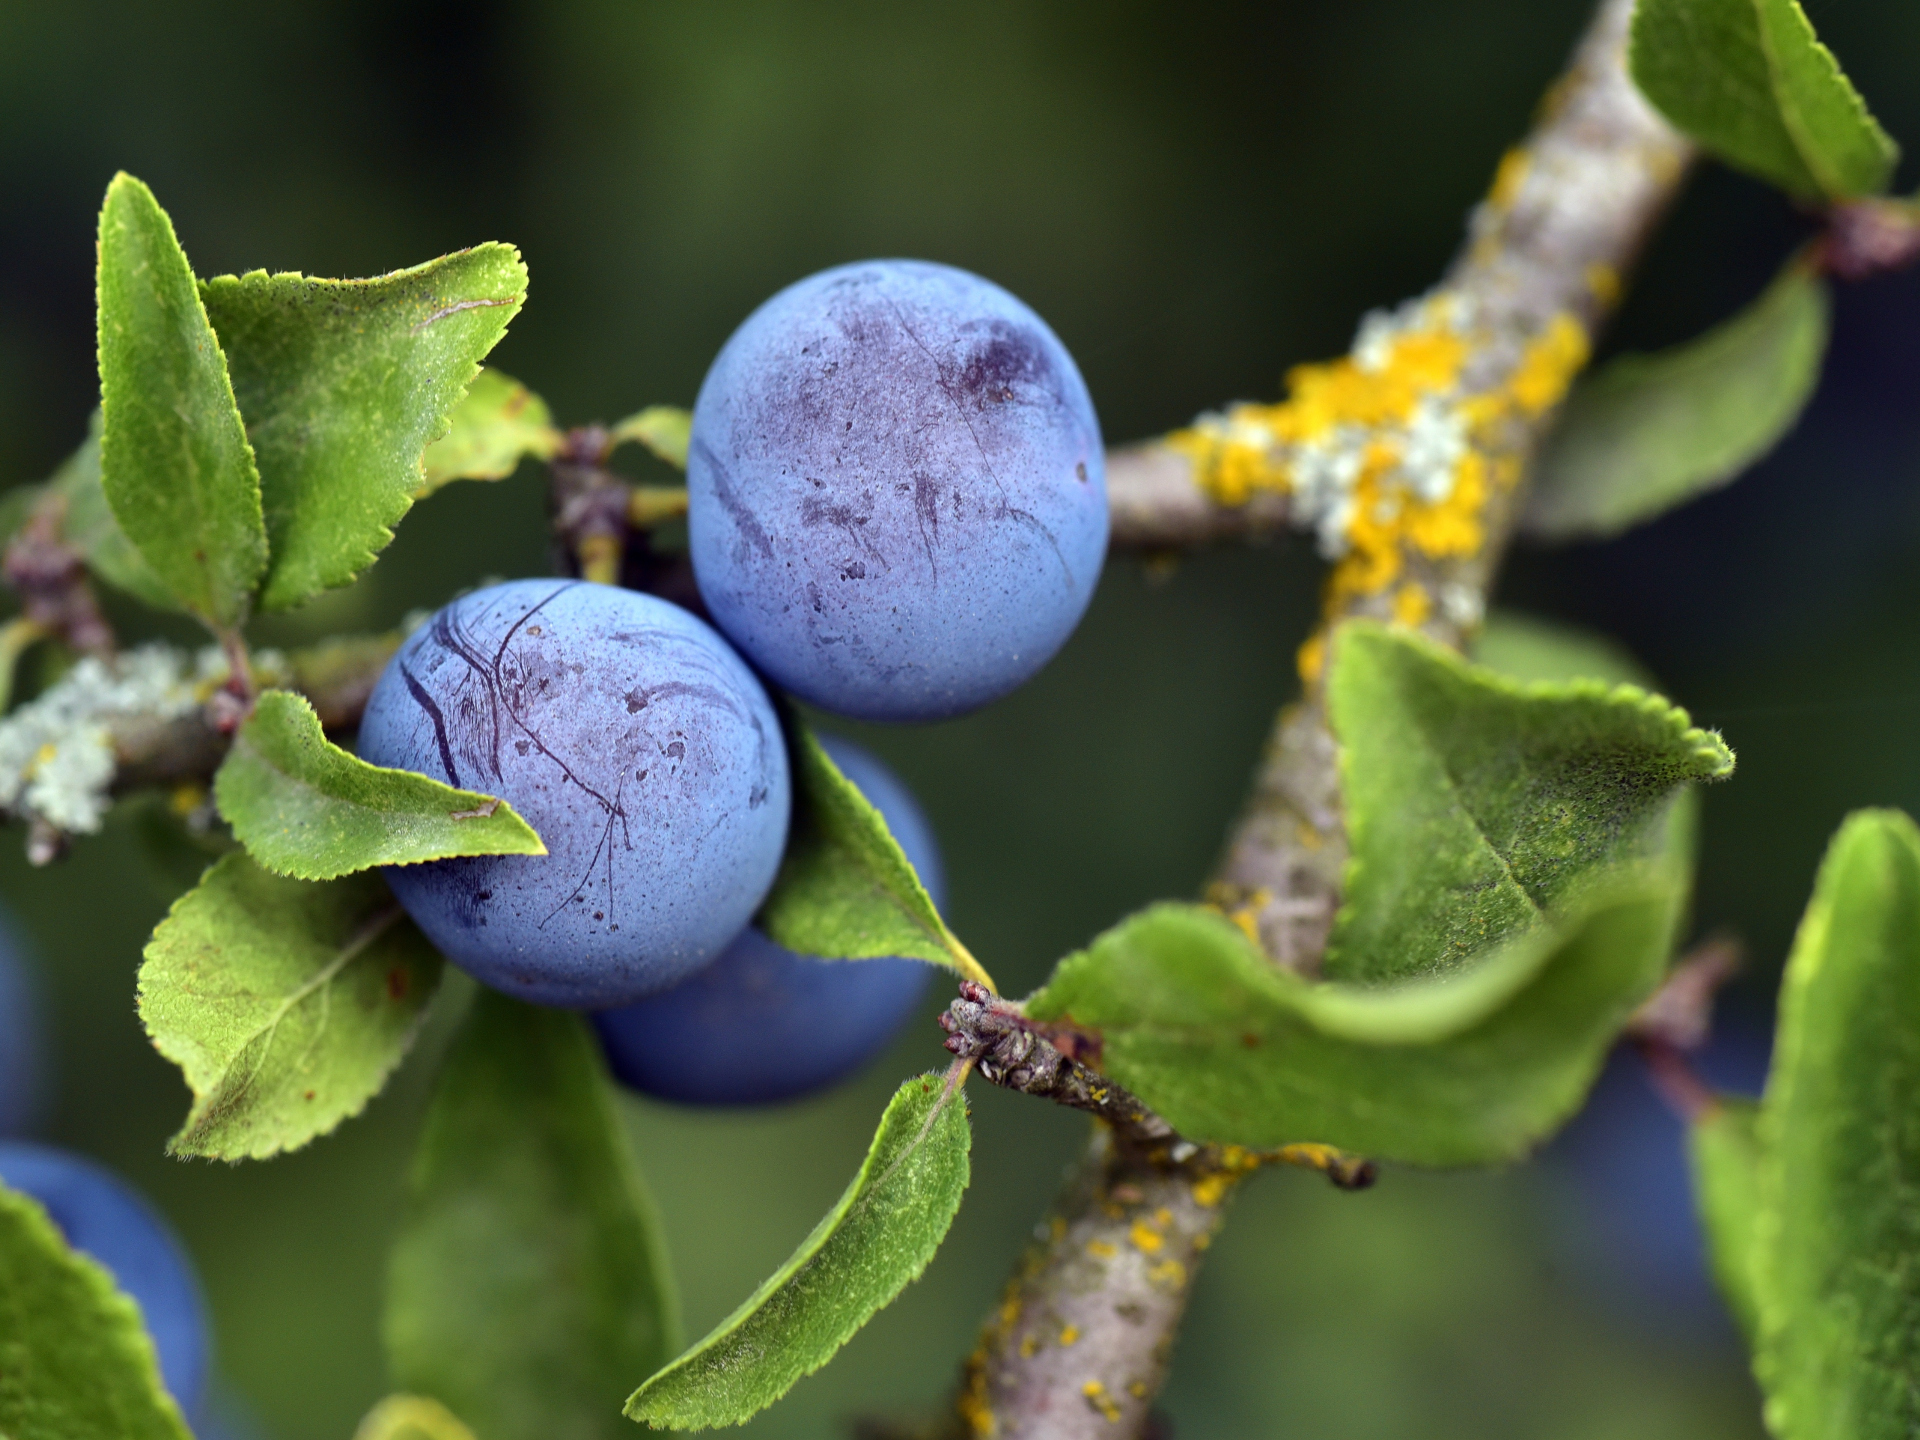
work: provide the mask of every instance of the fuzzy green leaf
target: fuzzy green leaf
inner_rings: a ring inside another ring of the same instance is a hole
[[[233,629],[245,618],[269,556],[259,476],[230,382],[227,364],[170,221],[145,185],[122,172],[111,184],[99,219],[98,334],[103,420],[101,459],[103,491],[124,534],[180,604],[217,629]]]
[[[1270,963],[1229,920],[1197,906],[1159,905],[1132,918],[1060,963],[1045,988],[1026,1003],[1027,1014],[1099,1034],[1102,1068],[1189,1137],[1266,1148],[1308,1140],[1387,1160],[1441,1166],[1489,1163],[1519,1157],[1576,1111],[1618,1029],[1663,971],[1680,905],[1672,885],[1643,879],[1553,927],[1536,928],[1483,957],[1462,974],[1377,987],[1308,982]]]
[[[302,696],[278,689],[264,692],[238,734],[214,781],[219,811],[257,862],[272,872],[304,880],[325,880],[380,866],[416,863],[457,856],[548,853],[536,833],[506,802],[479,793],[460,790],[414,772],[373,766],[328,741],[310,703]]]
[[[422,480],[415,497],[421,498],[458,479],[495,480],[511,476],[524,456],[547,459],[557,451],[562,437],[553,427],[547,403],[520,382],[491,367],[482,369],[451,416],[449,432],[428,446],[421,459]]]
[[[772,939],[798,953],[844,959],[904,957],[945,965],[992,988],[992,980],[948,928],[879,811],[846,779],[810,732],[796,722],[792,725],[795,802],[786,854],[758,922]]]
[[[1754,1256],[1761,1335],[1756,1367],[1768,1397],[1768,1427],[1783,1440],[1894,1440],[1920,1431],[1920,1207],[1920,878],[1920,829],[1899,812],[1867,811],[1850,816],[1830,845],[1783,977],[1776,1048],[1760,1119],[1759,1215]]]
[[[25,1440],[191,1440],[188,1429],[162,1382],[154,1347],[134,1301],[117,1289],[109,1273],[90,1257],[72,1251],[38,1202],[0,1185],[0,1435]]]
[[[1830,50],[1820,42],[1798,0],[1637,0],[1631,34],[1630,66],[1639,88],[1672,123],[1722,160],[1771,182],[1802,199],[1846,199],[1879,192],[1889,183],[1899,150],[1871,114]]]
[[[1619,1025],[1661,976],[1686,890],[1690,811],[1681,785],[1732,763],[1722,746],[1645,692],[1589,679],[1516,684],[1406,634],[1356,624],[1340,632],[1329,690],[1341,751],[1354,853],[1345,911],[1346,966],[1318,985],[1276,967],[1222,916],[1192,907],[1156,906],[1063,961],[1027,1013],[1099,1034],[1102,1067],[1190,1137],[1265,1147],[1314,1140],[1382,1158],[1437,1165],[1480,1163],[1521,1155],[1576,1109]],[[1495,655],[1532,674],[1613,676],[1631,663],[1542,625],[1496,620],[1484,642]]]
[[[1452,971],[1474,955],[1544,923],[1549,913],[1571,904],[1581,888],[1626,863],[1659,860],[1673,844],[1674,795],[1686,783],[1730,774],[1734,758],[1717,736],[1692,727],[1685,712],[1637,688],[1589,681],[1522,685],[1476,667],[1427,639],[1369,624],[1349,624],[1337,636],[1328,696],[1331,724],[1341,743],[1340,769],[1353,855],[1324,968],[1329,978],[1370,983]]]
[[[384,1331],[394,1375],[402,1387],[443,1401],[484,1440],[575,1440],[632,1433],[619,1410],[634,1377],[658,1367],[679,1345],[676,1305],[657,1221],[626,1138],[597,1046],[581,1017],[480,990],[448,1056],[429,1109],[412,1173],[406,1219],[392,1256]]]
[[[264,610],[286,610],[324,590],[346,584],[371,564],[424,484],[423,451],[448,432],[450,416],[525,298],[526,270],[513,246],[486,244],[371,280],[319,280],[292,273],[216,277],[202,288],[206,309],[228,353],[235,393],[259,458],[260,488],[273,555],[260,596]]]
[[[66,542],[81,553],[95,576],[158,609],[177,609],[180,603],[127,538],[107,502],[102,485],[100,457],[101,412],[96,409],[90,423],[88,439],[74,452],[47,484],[63,502],[62,535]]]
[[[1757,1337],[1757,1309],[1753,1270],[1754,1236],[1759,1210],[1760,1145],[1757,1134],[1758,1106],[1738,1097],[1724,1097],[1690,1124],[1688,1142],[1695,1196],[1715,1278],[1732,1314],[1751,1343]]]
[[[775,1275],[706,1338],[640,1387],[627,1402],[626,1415],[658,1429],[693,1430],[743,1423],[786,1393],[797,1381],[820,1368],[874,1315],[923,1272],[953,1221],[969,1179],[970,1134],[963,1091],[934,1073],[905,1082],[890,1101],[863,1166],[840,1200]]]
[[[692,420],[690,411],[674,407],[651,406],[617,423],[609,433],[613,445],[637,441],[660,459],[682,470],[686,468]]]
[[[1539,462],[1523,523],[1529,533],[1551,539],[1614,535],[1730,482],[1766,453],[1791,429],[1816,387],[1828,337],[1830,305],[1826,283],[1796,259],[1755,303],[1694,341],[1651,355],[1623,355],[1575,388]]]
[[[190,1115],[168,1147],[175,1154],[224,1159],[261,1158],[300,1147],[359,1112],[380,1089],[410,1045],[440,978],[442,960],[400,910],[381,878],[371,874],[317,884],[274,876],[237,850],[215,862],[196,888],[177,900],[148,943],[138,982],[138,1011],[157,1050],[180,1066],[195,1098]]]

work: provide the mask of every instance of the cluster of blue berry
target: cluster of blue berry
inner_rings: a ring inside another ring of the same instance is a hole
[[[889,260],[830,269],[787,288],[750,315],[719,353],[697,396],[688,459],[688,543],[706,620],[657,596],[588,583],[522,579],[468,594],[436,614],[403,644],[370,698],[358,740],[362,758],[503,797],[540,832],[549,854],[451,859],[387,871],[400,903],[449,959],[485,984],[534,1003],[592,1010],[614,1074],[641,1091],[687,1103],[757,1104],[807,1093],[839,1078],[881,1049],[923,994],[929,967],[907,959],[846,963],[784,950],[751,924],[781,866],[793,800],[787,741],[768,684],[832,713],[870,722],[936,721],[986,705],[1030,679],[1062,646],[1087,608],[1104,562],[1108,526],[1101,437],[1089,394],[1068,352],[1037,314],[998,286],[948,266]],[[883,816],[937,901],[941,866],[930,829],[906,788],[869,753],[829,737],[826,751]]]

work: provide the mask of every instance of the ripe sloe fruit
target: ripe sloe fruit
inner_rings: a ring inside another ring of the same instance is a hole
[[[163,1218],[131,1187],[101,1167],[77,1155],[26,1141],[0,1141],[0,1182],[39,1201],[73,1249],[85,1252],[111,1272],[117,1285],[137,1302],[155,1345],[163,1381],[191,1424],[197,1419],[206,1383],[209,1355],[209,1329],[198,1281],[184,1250]]]
[[[734,1105],[768,1103],[807,1094],[840,1080],[882,1050],[923,997],[935,967],[908,959],[826,960],[799,955],[775,943],[756,927],[745,930],[715,961],[662,994],[593,1017],[611,1068],[619,1080],[644,1093],[684,1103]],[[943,871],[932,829],[905,785],[876,758],[848,741],[822,734],[820,742],[848,778],[880,811],[937,904],[943,899]]]
[[[728,340],[705,377],[695,407],[688,467],[690,552],[702,596],[715,622],[766,675],[801,697],[840,714],[877,721],[930,720],[960,714],[1005,695],[1035,674],[1062,646],[1088,606],[1104,561],[1108,524],[1102,440],[1091,400],[1071,356],[1046,324],[1016,297],[977,276],[943,265],[892,259],[845,266],[799,281],[762,304]]]
[[[533,1003],[584,1008],[624,1003],[666,987],[711,958],[745,925],[771,886],[784,846],[791,801],[787,759],[779,724],[760,682],[720,636],[693,615],[655,597],[598,584],[535,579],[496,585],[454,601],[408,638],[384,672],[368,703],[358,741],[362,758],[503,797],[541,834],[548,856],[463,857],[385,871],[402,905],[447,957],[484,983]]]

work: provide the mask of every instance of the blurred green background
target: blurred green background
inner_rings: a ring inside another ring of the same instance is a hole
[[[754,303],[809,270],[863,256],[909,253],[978,269],[1032,302],[1076,352],[1113,440],[1161,431],[1229,398],[1272,396],[1287,365],[1342,350],[1360,313],[1432,284],[1484,184],[1581,28],[1586,0],[1366,0],[1365,4],[1000,0],[961,5],[340,0],[295,5],[16,0],[0,5],[0,485],[40,478],[80,439],[94,398],[92,284],[94,215],[109,175],[125,167],[156,188],[200,274],[255,268],[373,274],[488,238],[519,243],[532,269],[531,302],[494,358],[574,423],[692,397],[710,355]],[[1747,1437],[1760,1433],[1743,1357],[1700,1278],[1676,1178],[1678,1140],[1630,1069],[1613,1071],[1595,1111],[1539,1164],[1496,1175],[1389,1174],[1361,1197],[1288,1173],[1252,1183],[1199,1286],[1166,1401],[1180,1437]],[[1612,545],[1516,555],[1502,599],[1614,633],[1740,752],[1739,776],[1707,796],[1698,925],[1744,934],[1756,959],[1732,1004],[1755,1048],[1818,851],[1846,809],[1871,802],[1920,808],[1920,628],[1920,277],[1906,274],[1844,293],[1828,379],[1801,430],[1742,484]],[[1116,560],[1079,635],[1038,682],[985,714],[931,728],[862,733],[922,795],[947,848],[954,924],[1014,994],[1036,984],[1054,958],[1152,897],[1194,893],[1214,857],[1310,616],[1321,567],[1301,543],[1192,557],[1166,578]],[[369,1113],[297,1156],[234,1170],[162,1157],[187,1095],[140,1035],[131,986],[141,941],[184,880],[149,862],[126,815],[53,870],[29,870],[16,837],[0,849],[0,890],[31,932],[50,992],[60,1077],[48,1137],[109,1161],[158,1198],[193,1247],[211,1297],[226,1381],[261,1437],[341,1440],[384,1385],[376,1326],[384,1248],[443,1023]],[[667,1218],[691,1333],[700,1334],[782,1259],[846,1183],[894,1082],[945,1059],[929,1022],[841,1092],[790,1109],[715,1115],[635,1102],[631,1127]],[[976,1085],[975,1190],[930,1274],[826,1370],[753,1426],[759,1436],[829,1435],[848,1415],[933,1406],[1084,1131],[1072,1117]],[[326,627],[381,628],[479,578],[547,568],[540,477],[530,469],[496,486],[460,486],[422,505],[366,582],[260,634],[284,642]],[[1714,169],[1698,176],[1653,249],[1613,341],[1640,348],[1685,338],[1755,294],[1808,223],[1759,186]],[[1904,0],[1824,0],[1813,16],[1892,132],[1920,143],[1920,10]]]

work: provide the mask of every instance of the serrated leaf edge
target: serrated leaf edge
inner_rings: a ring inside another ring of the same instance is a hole
[[[967,1117],[963,1072],[958,1067],[946,1073],[930,1072],[903,1083],[894,1100],[911,1085],[941,1084],[943,1092],[927,1115],[915,1137],[901,1148],[887,1169],[868,1185],[882,1133],[877,1131],[858,1172],[829,1213],[820,1220],[778,1270],[696,1344],[644,1381],[628,1399],[622,1413],[655,1429],[674,1428],[652,1420],[639,1408],[643,1397],[661,1380],[683,1369],[724,1340],[818,1255],[858,1205],[866,1203],[923,1144],[952,1103],[960,1102],[963,1126]],[[803,1370],[797,1379],[819,1372],[876,1313],[923,1273],[945,1237],[944,1231],[892,1296],[842,1334],[824,1356]],[[750,1415],[732,1423],[744,1424]]]

